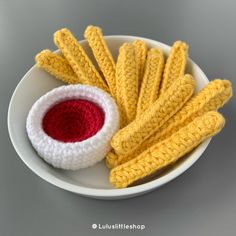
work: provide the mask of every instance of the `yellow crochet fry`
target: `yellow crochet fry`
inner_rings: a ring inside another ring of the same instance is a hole
[[[102,72],[103,73],[109,88],[112,96],[116,98],[116,88],[115,67],[115,63],[113,58],[111,54],[103,37],[102,31],[99,27],[93,26],[92,25],[87,27],[84,33],[84,36],[87,40],[92,50],[96,60]]]
[[[139,145],[147,139],[156,131],[172,116],[183,106],[193,93],[195,85],[195,81],[193,79],[191,75],[185,75],[179,79],[174,82],[162,97],[161,97],[148,108],[142,116],[138,117],[131,123],[127,126],[117,132],[113,137],[111,141],[111,145],[117,154],[128,154],[132,152],[139,147]]]
[[[144,74],[138,101],[137,110],[137,116],[141,115],[150,105],[154,103],[158,96],[160,81],[161,83],[162,74],[164,63],[164,58],[163,54],[161,50],[156,48],[153,48],[148,51]]]
[[[160,96],[163,94],[174,81],[184,74],[187,61],[188,57],[188,45],[185,43],[181,41],[176,41],[173,45],[172,47],[165,66],[160,91]]]
[[[132,159],[141,153],[148,148],[157,143],[167,138],[180,129],[186,125],[197,117],[202,115],[207,112],[217,110],[227,103],[232,96],[233,92],[231,82],[227,80],[216,79],[212,81],[198,93],[194,96],[184,105],[182,109],[173,116],[161,127],[157,131],[140,145],[135,151],[128,155],[117,155],[114,153],[110,155],[107,155],[106,162],[107,166],[111,168],[126,162]]]
[[[118,159],[118,155],[114,153],[114,151],[112,150],[108,152],[106,156],[106,164],[108,168],[112,168],[116,166],[118,165],[116,164]]]
[[[180,158],[189,152],[207,138],[212,136],[218,133],[223,127],[225,122],[223,117],[218,113],[213,111],[207,113],[202,116],[198,117],[186,126],[181,129],[168,138],[161,142],[154,145],[145,151],[135,158],[111,170],[110,177],[110,181],[115,187],[120,188],[124,188],[128,186],[136,181],[154,173],[155,172],[175,162]]]
[[[123,77],[124,77],[123,67],[124,61],[124,57],[122,53],[119,53],[118,56],[116,66],[116,98],[117,104],[119,108],[120,114],[120,128],[122,128],[127,125],[127,117],[125,109],[123,93],[123,89],[124,85],[123,83],[124,81]],[[121,50],[120,48],[119,52]]]
[[[44,50],[42,51],[36,55],[35,59],[37,67],[43,69],[58,79],[70,84],[75,84],[83,82],[80,79],[74,72],[67,60],[62,57],[61,56],[54,53],[49,50]]]
[[[124,43],[120,48],[116,67],[117,89],[117,98],[118,104],[121,108],[121,112],[125,113],[126,119],[128,120],[124,123],[129,123],[135,119],[137,106],[138,96],[138,79],[137,66],[135,58],[135,49],[133,45],[128,43]]]
[[[83,83],[98,87],[108,92],[109,92],[109,90],[106,84],[94,66],[77,40],[72,34],[69,30],[64,28],[54,33],[54,41],[55,43],[61,51],[70,64],[73,69],[77,75],[83,82]]]
[[[153,143],[162,141],[196,118],[196,117],[200,116],[209,111],[213,111],[217,110],[225,104],[232,96],[233,92],[231,82],[227,80],[216,79],[212,81],[196,95],[188,101],[184,107],[163,125],[155,136],[150,138],[149,142]]]
[[[133,44],[135,47],[136,59],[138,70],[138,88],[140,89],[142,82],[143,76],[145,65],[146,58],[147,52],[147,46],[145,42],[141,40],[138,39],[133,42]]]

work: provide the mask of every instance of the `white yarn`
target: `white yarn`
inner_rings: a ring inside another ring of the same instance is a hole
[[[47,162],[53,166],[58,168],[74,170],[91,166],[102,160],[111,149],[110,143],[110,139],[119,128],[119,112],[116,104],[112,97],[109,94],[98,88],[86,85],[67,85],[56,88],[44,95],[35,102],[29,112],[26,123],[26,128],[28,136],[33,146],[40,156]],[[103,127],[93,136],[80,142],[66,143],[58,141],[52,138],[45,133],[42,127],[42,121],[46,112],[57,103],[72,99],[84,99],[92,102],[98,105],[103,111],[105,115]]]

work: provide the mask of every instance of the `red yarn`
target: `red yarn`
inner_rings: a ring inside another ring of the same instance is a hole
[[[75,142],[82,141],[96,134],[102,127],[104,123],[104,114],[101,108],[94,103],[86,100],[78,99],[72,99],[74,100],[69,100],[58,103],[48,110],[44,117],[42,122],[43,130],[51,137],[59,141],[66,142]]]

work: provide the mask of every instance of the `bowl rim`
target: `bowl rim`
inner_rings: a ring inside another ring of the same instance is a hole
[[[37,65],[33,65],[22,78],[15,88],[10,100],[8,108],[7,119],[7,123],[9,136],[13,146],[15,150],[18,155],[28,168],[41,178],[55,186],[65,190],[89,197],[94,198],[112,199],[123,198],[150,191],[161,186],[174,179],[183,173],[195,163],[201,156],[209,144],[211,140],[211,138],[206,139],[205,141],[200,144],[201,148],[197,150],[182,163],[176,168],[172,170],[168,173],[158,178],[145,183],[139,185],[121,189],[105,189],[93,188],[85,187],[74,184],[68,182],[58,178],[54,175],[50,174],[39,167],[32,167],[25,159],[17,145],[14,139],[12,128],[10,121],[13,100],[16,93],[21,84],[31,71],[35,69]],[[158,44],[162,46],[165,50],[170,50],[170,46],[159,41],[143,37],[136,36],[122,35],[107,35],[103,37],[110,40],[115,39],[127,39],[128,41],[132,40],[139,39],[143,40],[152,44]],[[195,66],[195,67],[201,75],[202,78],[208,83],[209,81],[206,75],[196,63],[190,58],[188,58],[189,62]],[[80,43],[84,43],[88,40],[79,40]],[[59,50],[54,51],[58,52]]]

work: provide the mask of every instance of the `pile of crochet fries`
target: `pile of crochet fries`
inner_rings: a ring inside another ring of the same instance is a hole
[[[37,66],[45,70],[59,79],[70,84],[86,84],[98,87],[111,94],[119,107],[121,124],[120,129],[111,139],[112,150],[106,155],[106,164],[110,169],[110,181],[115,187],[124,188],[149,175],[174,163],[197,146],[206,139],[218,133],[224,126],[224,118],[217,112],[232,96],[232,84],[227,80],[216,79],[210,82],[196,94],[194,92],[196,84],[194,78],[189,74],[185,74],[185,69],[188,58],[188,45],[181,41],[175,41],[166,60],[161,49],[157,48],[149,48],[143,40],[137,40],[121,45],[116,63],[112,56],[103,37],[101,28],[89,25],[85,31],[84,36],[91,48],[100,70],[97,70],[77,40],[68,29],[61,29],[54,34],[54,42],[61,52],[62,56],[45,49],[36,56]]]

